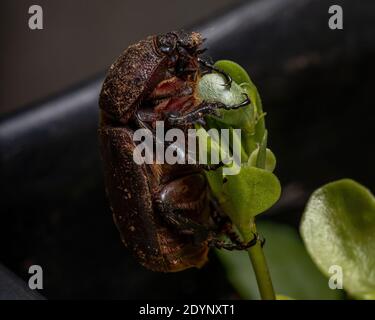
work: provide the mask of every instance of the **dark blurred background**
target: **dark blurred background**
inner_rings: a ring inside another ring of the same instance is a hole
[[[96,132],[98,117],[97,99],[105,70],[126,46],[146,35],[184,27],[197,29],[207,37],[208,52],[214,60],[226,58],[236,61],[245,67],[260,90],[267,116],[269,143],[278,160],[276,172],[283,186],[282,198],[277,205],[260,219],[287,224],[297,229],[304,206],[312,191],[325,183],[339,178],[350,177],[375,190],[373,138],[373,95],[375,67],[375,4],[373,0],[351,1],[304,0],[210,1],[41,1],[35,2],[6,0],[1,2],[0,101],[0,189],[1,194],[0,221],[0,263],[13,271],[16,276],[28,280],[28,266],[39,263],[44,269],[44,289],[40,292],[48,298],[234,298],[239,296],[225,277],[225,272],[214,254],[210,254],[210,263],[201,270],[190,270],[176,274],[162,274],[150,272],[139,266],[124,248],[115,229],[105,196]],[[32,4],[42,5],[44,12],[44,31],[31,31],[28,27],[28,7]],[[328,25],[328,7],[333,4],[341,4],[344,11],[344,30],[329,30]],[[11,290],[2,277],[0,268],[0,292],[6,293]]]
[[[3,0],[1,4],[0,17],[1,21],[0,38],[1,43],[0,60],[0,113],[8,112],[45,97],[49,96],[105,70],[127,45],[150,34],[158,33],[193,25],[222,11],[240,0],[173,1],[163,0],[158,1],[90,0],[39,1],[15,0]],[[28,28],[28,8],[34,4],[38,4],[43,8],[44,18],[44,30],[34,31]]]

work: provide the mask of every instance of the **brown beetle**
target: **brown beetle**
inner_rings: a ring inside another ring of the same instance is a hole
[[[251,102],[247,99],[241,104],[232,106],[202,101],[196,96],[196,88],[200,75],[200,65],[221,72],[198,57],[203,52],[199,48],[203,41],[200,33],[179,31],[149,37],[128,47],[111,67],[104,82],[100,96],[99,105],[101,109],[99,136],[102,156],[104,164],[106,189],[115,222],[124,243],[143,266],[156,271],[171,272],[183,270],[190,267],[199,267],[206,263],[209,246],[222,247],[228,249],[243,249],[252,245],[257,241],[257,237],[248,243],[242,243],[225,223],[214,232],[211,218],[218,217],[217,210],[212,209],[208,186],[201,166],[191,165],[169,164],[137,165],[133,160],[133,151],[136,145],[133,139],[133,132],[139,128],[153,128],[156,120],[162,120],[170,127],[189,128],[195,122],[201,122],[205,114],[216,114],[218,108],[228,109],[241,107]],[[227,243],[217,239],[217,233],[225,229],[233,243]],[[231,82],[230,77],[224,73],[228,86]]]

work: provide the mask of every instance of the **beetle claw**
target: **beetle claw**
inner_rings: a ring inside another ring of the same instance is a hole
[[[222,104],[221,103],[218,107],[222,109],[229,110],[240,109],[238,108],[244,107],[250,104],[251,102],[250,98],[249,97],[246,93],[243,93],[244,97],[245,95],[245,100],[238,104],[233,105],[229,106]]]
[[[226,83],[222,85],[225,86],[228,91],[231,87],[232,81],[233,81],[230,75],[226,73],[222,73],[222,74],[226,79]]]
[[[266,239],[262,236],[258,235],[259,240],[262,248],[263,248],[266,242]]]
[[[219,68],[218,68],[212,64],[200,58],[198,58],[198,62],[202,64],[203,66],[220,74],[225,77],[226,82],[222,85],[224,86],[228,89],[230,89],[231,88],[232,80],[231,76],[227,73]]]
[[[206,121],[202,118],[198,119],[197,120],[195,123],[202,125],[200,126],[205,126],[206,125]]]

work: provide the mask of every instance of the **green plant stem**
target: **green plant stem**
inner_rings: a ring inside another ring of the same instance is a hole
[[[260,241],[257,241],[256,245],[253,246],[248,249],[248,254],[250,258],[253,267],[257,282],[260,294],[262,300],[275,300],[276,298],[274,290],[269,271],[265,257]],[[256,228],[255,223],[253,223],[252,232],[256,234]]]

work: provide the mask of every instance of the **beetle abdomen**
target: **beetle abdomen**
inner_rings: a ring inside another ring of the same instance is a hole
[[[147,174],[146,165],[136,165],[133,159],[133,151],[135,147],[132,137],[133,132],[129,128],[105,126],[99,129],[100,146],[104,165],[104,169],[107,191],[115,223],[125,244],[140,263],[147,268],[155,271],[172,272],[183,270],[190,267],[201,267],[207,260],[208,247],[204,244],[195,245],[170,230],[163,222],[153,206],[150,184],[150,178]]]
[[[152,261],[160,256],[160,252],[157,245],[156,229],[153,212],[151,196],[147,181],[147,177],[143,166],[139,166],[134,163],[132,152],[134,148],[132,137],[132,131],[126,128],[120,128],[104,127],[99,130],[100,145],[104,166],[106,189],[115,222],[121,234],[124,243],[132,252],[143,265],[148,261]]]

